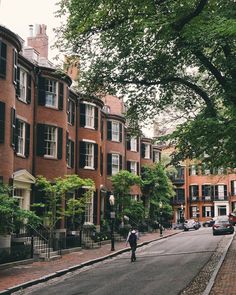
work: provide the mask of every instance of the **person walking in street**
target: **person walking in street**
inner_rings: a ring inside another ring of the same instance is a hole
[[[131,262],[137,261],[136,260],[136,254],[135,254],[137,246],[137,235],[135,230],[132,230],[129,234],[127,238],[126,244],[127,246],[128,242],[131,248]]]

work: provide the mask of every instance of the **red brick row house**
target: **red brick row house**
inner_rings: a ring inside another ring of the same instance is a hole
[[[130,137],[128,133],[125,119],[123,102],[114,96],[107,96],[102,99],[95,96],[89,96],[75,92],[72,88],[72,79],[66,74],[56,69],[47,59],[48,47],[48,39],[45,25],[40,25],[35,36],[31,35],[28,39],[28,47],[23,47],[23,40],[7,28],[0,26],[0,180],[4,183],[11,183],[14,188],[14,197],[19,199],[19,204],[26,209],[30,209],[30,205],[37,197],[33,188],[36,176],[41,175],[52,181],[57,177],[72,174],[76,174],[83,178],[91,178],[95,183],[96,190],[86,206],[85,222],[93,223],[98,226],[105,215],[109,195],[112,190],[110,177],[124,168],[136,174],[140,174],[141,165],[160,161],[160,149],[152,144],[151,138]],[[141,199],[141,190],[137,187],[133,187],[131,193],[133,198]],[[60,228],[65,228],[64,220],[60,223]]]

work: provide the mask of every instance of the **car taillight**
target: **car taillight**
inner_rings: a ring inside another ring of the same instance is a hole
[[[213,228],[217,228],[221,226],[218,225],[213,225]]]

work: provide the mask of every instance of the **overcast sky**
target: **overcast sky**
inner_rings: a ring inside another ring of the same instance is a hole
[[[55,0],[0,0],[0,24],[5,26],[17,34],[26,41],[26,39],[29,35],[29,25],[42,24],[47,24],[47,33],[49,37],[49,46],[53,45],[55,38],[53,32],[53,28],[59,26],[60,20],[54,16],[54,12],[57,10],[57,6],[55,4],[59,1]],[[49,49],[49,59],[56,55],[56,52]]]

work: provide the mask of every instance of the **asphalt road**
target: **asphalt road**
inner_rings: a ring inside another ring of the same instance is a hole
[[[76,271],[68,274],[55,280],[33,287],[30,292],[26,290],[24,294],[45,295],[61,294],[66,295],[150,295],[175,295],[185,288],[209,259],[211,255],[216,248],[218,243],[224,236],[213,236],[211,228],[200,228],[200,230],[184,232],[174,236],[154,242],[137,250],[137,261],[133,263],[130,262],[130,253],[124,253],[110,260],[91,266],[85,270]]]

